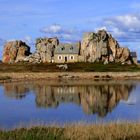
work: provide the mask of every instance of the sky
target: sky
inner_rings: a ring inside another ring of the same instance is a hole
[[[41,37],[52,37],[56,36],[63,42],[70,42],[68,43],[75,42],[81,40],[84,32],[95,32],[99,29],[105,29],[115,37],[121,45],[130,48],[131,51],[136,51],[140,60],[140,1],[138,0],[93,0],[0,0],[0,60],[2,56],[3,46],[6,41],[15,40],[19,39],[27,42],[27,44],[31,46],[31,50],[34,51],[35,49],[34,44],[36,38]]]

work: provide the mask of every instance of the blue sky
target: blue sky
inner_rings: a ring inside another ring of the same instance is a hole
[[[4,42],[8,40],[20,39],[26,42],[32,46],[32,52],[34,49],[33,45],[35,38],[39,37],[43,37],[58,36],[61,41],[68,42],[74,42],[81,39],[84,32],[89,31],[95,31],[98,29],[104,28],[106,29],[116,37],[119,42],[124,46],[128,46],[132,51],[137,51],[140,59],[140,0],[116,0],[118,1],[112,0],[23,0],[0,0],[0,47],[0,51],[2,54],[3,46]]]

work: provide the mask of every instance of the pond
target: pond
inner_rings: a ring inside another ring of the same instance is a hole
[[[48,81],[43,81],[30,81],[20,82],[4,83],[0,85],[0,128],[13,128],[17,127],[21,125],[39,124],[50,124],[54,123],[59,124],[83,122],[86,123],[95,123],[112,122],[121,121],[134,122],[140,121],[140,81],[127,80],[127,81],[91,81],[86,80],[82,81]]]

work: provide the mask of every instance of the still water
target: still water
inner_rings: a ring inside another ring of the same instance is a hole
[[[5,83],[0,85],[0,127],[5,128],[12,128],[18,126],[22,124],[28,124],[43,123],[48,124],[55,123],[60,124],[80,122],[93,123],[120,121],[140,121],[140,81],[35,81],[29,82],[21,82]]]

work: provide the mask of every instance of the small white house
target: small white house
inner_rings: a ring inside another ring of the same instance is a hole
[[[55,48],[54,55],[54,62],[57,63],[65,63],[78,62],[79,52],[79,47],[78,45],[68,44],[60,44]]]

